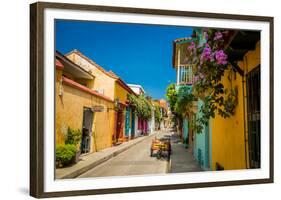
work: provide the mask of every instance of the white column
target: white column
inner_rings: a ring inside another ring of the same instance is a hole
[[[179,81],[180,71],[180,49],[178,49],[178,56],[177,69],[177,85],[179,85]]]

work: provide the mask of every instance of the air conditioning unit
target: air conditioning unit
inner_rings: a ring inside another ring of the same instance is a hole
[[[96,89],[96,90],[99,94],[103,94],[104,96],[104,89]]]

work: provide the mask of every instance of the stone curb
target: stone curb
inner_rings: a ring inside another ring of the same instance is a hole
[[[132,145],[125,146],[125,147],[118,150],[104,157],[99,159],[88,165],[76,170],[76,171],[70,173],[59,178],[57,179],[65,179],[76,178],[80,175],[97,166],[103,163],[116,156],[132,147],[141,142],[154,136],[157,132],[156,132],[149,135],[146,138],[144,135],[144,138],[136,142],[131,144]]]

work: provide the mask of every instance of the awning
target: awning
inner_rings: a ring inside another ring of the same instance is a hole
[[[69,74],[76,78],[89,79],[94,79],[94,76],[78,65],[74,63],[66,57],[57,51],[56,54],[56,59],[58,59],[62,64],[64,66],[63,71],[64,71]]]

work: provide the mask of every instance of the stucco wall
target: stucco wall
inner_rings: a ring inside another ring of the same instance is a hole
[[[128,91],[121,86],[117,81],[115,84],[114,92],[115,90],[115,98],[118,98],[121,103],[125,104],[127,100]]]
[[[107,108],[113,108],[113,103],[105,100],[101,98],[80,90],[64,84],[60,83],[61,71],[57,69],[56,94],[56,143],[59,144],[64,143],[65,137],[67,133],[67,128],[78,129],[82,130],[83,116],[83,107],[91,107],[94,105],[101,105],[105,108],[103,112],[95,112],[94,115],[92,130],[91,147],[91,152],[98,151],[111,146],[112,134],[114,130],[114,111],[112,110],[107,111]],[[60,85],[62,86],[62,96],[59,96]]]
[[[245,107],[245,113],[247,110],[247,102],[246,98],[243,105],[243,87],[246,95],[246,84],[242,82],[242,76],[236,73],[236,79],[232,83],[233,87],[236,86],[238,87],[238,104],[235,111],[235,114],[229,118],[225,119],[219,116],[212,120],[212,158],[212,169],[215,169],[215,163],[218,162],[226,169],[242,169],[247,167],[245,163],[249,163],[248,152],[248,145],[247,141],[245,143],[245,139],[247,140],[247,119],[244,118],[247,116],[243,111],[243,106]],[[238,63],[239,67],[245,71],[245,74],[252,70],[260,64],[260,42],[257,42],[255,50],[247,52],[244,57],[243,61]],[[229,71],[226,71],[223,82],[227,89],[231,87],[230,81],[228,79]],[[245,125],[243,124],[245,119]]]
[[[201,133],[195,133],[195,137],[193,149],[194,155],[195,158],[203,169],[208,169],[209,167],[209,144],[210,143],[209,138],[209,127],[205,125],[204,125]],[[200,110],[203,105],[203,101],[199,99],[197,103],[198,108],[198,112]],[[201,117],[203,113],[197,112],[196,115],[197,118]]]
[[[87,71],[90,71],[91,74],[95,76],[94,84],[91,84],[92,88],[90,88],[96,90],[100,91],[103,90],[105,96],[107,96],[113,99],[114,99],[114,91],[115,79],[106,74],[89,62],[85,59],[83,58],[79,55],[75,53],[72,53],[66,56],[72,61],[78,65],[82,67]]]
[[[237,72],[236,77],[237,78],[232,80],[232,87],[237,87],[238,91],[238,104],[235,110],[235,114],[229,118],[223,118],[218,115],[212,120],[211,129],[212,127],[212,169],[216,169],[215,168],[216,161],[225,168],[223,169],[241,169],[246,168],[245,159],[245,154],[244,131],[244,124],[243,101],[243,93],[242,78]],[[223,79],[223,85],[227,88],[231,88],[231,83],[228,79],[228,75],[231,70],[227,70]]]
[[[142,130],[138,129],[138,120],[139,120],[137,115],[135,112],[135,137],[137,137],[141,135],[141,131]]]

